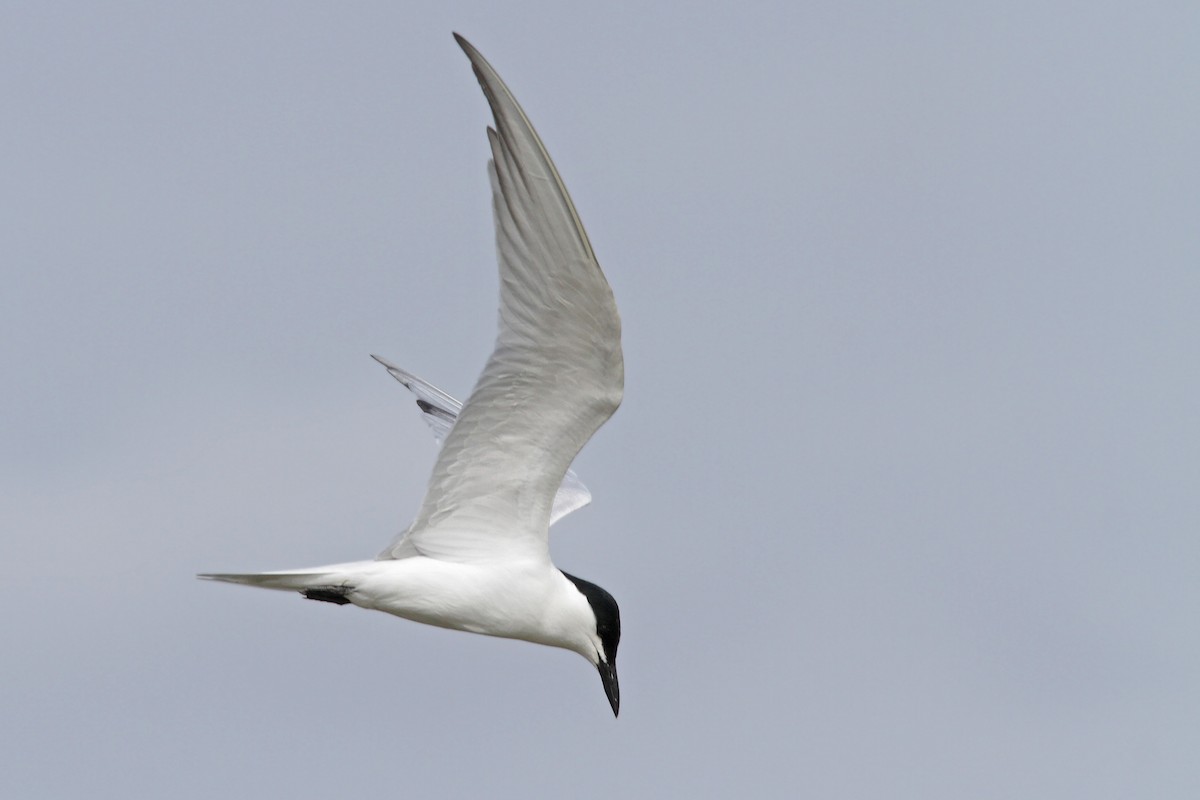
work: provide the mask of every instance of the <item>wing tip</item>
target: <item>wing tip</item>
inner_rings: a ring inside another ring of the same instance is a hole
[[[494,72],[490,65],[478,50],[464,37],[456,32],[452,32],[455,41],[467,56],[470,61],[479,81],[485,86],[486,92],[487,78],[484,72]]]
[[[408,372],[380,356],[372,353],[371,357],[386,369],[391,376],[407,388],[412,389],[412,384],[416,378]]]

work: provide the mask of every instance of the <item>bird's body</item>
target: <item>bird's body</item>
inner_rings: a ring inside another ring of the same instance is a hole
[[[549,563],[519,560],[482,564],[453,562],[419,556],[401,559],[359,561],[288,571],[248,574],[210,574],[208,579],[311,594],[310,599],[347,603],[438,627],[526,641],[573,650],[589,658],[596,646],[578,632],[593,615],[586,599],[562,572]]]
[[[614,715],[620,707],[615,662],[621,629],[616,601],[602,588],[558,570],[549,557],[548,530],[553,521],[588,502],[591,496],[568,468],[580,449],[618,407],[624,390],[620,322],[613,296],[558,173],[523,111],[494,70],[468,42],[455,36],[471,61],[497,122],[488,132],[494,158],[489,162],[500,267],[500,315],[495,348],[466,404],[376,356],[393,376],[416,394],[420,408],[442,446],[415,522],[374,559],[280,572],[202,574],[207,579],[298,592],[308,599],[378,610],[424,624],[564,648],[581,654],[598,669]]]

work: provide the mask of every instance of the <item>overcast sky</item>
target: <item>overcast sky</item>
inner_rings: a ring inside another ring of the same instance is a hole
[[[772,3],[365,3],[5,3],[0,11],[0,566],[0,795],[7,797],[447,797],[1194,798],[1200,795],[1200,47],[1196,3],[788,3]],[[452,29],[478,45],[524,104],[568,184],[623,312],[626,402],[575,463],[595,502],[556,527],[551,547],[558,566],[608,588],[622,605],[621,717],[614,721],[594,669],[570,652],[434,629],[375,613],[192,579],[194,572],[278,569],[369,557],[410,522],[436,451],[406,392],[367,356],[375,351],[462,397],[491,351],[497,286],[486,165],[488,110]]]

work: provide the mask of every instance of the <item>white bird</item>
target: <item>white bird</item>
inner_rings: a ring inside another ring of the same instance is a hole
[[[576,651],[597,668],[614,715],[620,710],[615,660],[620,636],[619,607],[608,591],[556,569],[549,555],[548,532],[551,522],[588,502],[590,495],[568,470],[577,453],[620,404],[624,388],[619,318],[614,298],[564,184],[528,118],[496,72],[471,44],[455,33],[455,39],[468,56],[493,113],[496,127],[487,129],[493,158],[487,164],[492,188],[500,280],[499,327],[495,347],[458,418],[446,413],[433,427],[445,437],[415,521],[375,559],[294,570],[246,574],[203,574],[200,578],[299,592],[308,599],[358,606],[441,627],[544,644]],[[429,420],[457,404],[450,396],[378,358],[409,389],[432,394],[421,409]]]

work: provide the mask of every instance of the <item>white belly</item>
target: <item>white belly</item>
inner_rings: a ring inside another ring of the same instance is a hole
[[[554,646],[571,646],[557,625],[554,603],[562,601],[563,584],[567,583],[559,571],[550,564],[525,562],[477,564],[461,564],[420,557],[364,563],[359,574],[345,577],[356,588],[346,597],[360,607],[382,611],[422,623],[488,635],[526,640]]]

